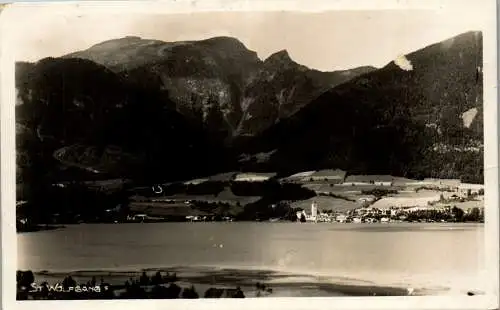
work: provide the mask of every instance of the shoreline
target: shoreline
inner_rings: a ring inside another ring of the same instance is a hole
[[[321,273],[292,271],[246,267],[193,266],[191,267],[172,266],[168,267],[132,268],[108,268],[89,270],[34,271],[36,278],[52,283],[60,281],[66,276],[70,275],[79,281],[85,282],[94,277],[102,277],[113,285],[122,283],[131,277],[137,277],[143,272],[152,274],[158,271],[163,272],[176,273],[180,282],[190,285],[199,286],[212,286],[231,287],[240,286],[245,292],[252,291],[256,283],[264,283],[274,290],[273,297],[286,296],[297,294],[304,296],[397,296],[441,295],[456,294],[462,295],[472,292],[476,294],[482,294],[482,290],[477,288],[466,289],[441,285],[420,279],[421,285],[413,285],[382,280],[375,282],[350,277],[334,276],[325,272]]]
[[[312,297],[371,296],[406,296],[411,295],[408,289],[404,287],[399,287],[380,285],[367,281],[337,277],[329,277],[254,268],[221,268],[205,266],[191,267],[173,267],[165,267],[122,270],[114,269],[59,271],[33,271],[38,284],[45,281],[50,284],[61,283],[65,277],[70,276],[79,283],[85,283],[94,278],[101,279],[118,288],[124,288],[123,283],[131,278],[139,277],[144,271],[150,276],[157,272],[175,274],[181,286],[186,287],[194,286],[201,291],[214,287],[227,289],[240,287],[247,297]],[[255,287],[261,283],[271,291],[262,292]],[[412,294],[417,295],[417,290]]]
[[[37,279],[53,284],[60,282],[67,276],[71,276],[79,282],[89,281],[92,277],[103,278],[111,284],[118,285],[131,278],[138,277],[145,271],[149,276],[157,272],[176,274],[179,282],[186,286],[193,285],[197,288],[221,287],[228,288],[241,287],[247,297],[254,297],[256,283],[263,283],[274,290],[270,297],[324,297],[347,296],[421,296],[466,295],[470,293],[481,295],[485,293],[482,287],[476,287],[467,280],[449,279],[443,283],[439,284],[424,276],[417,277],[407,282],[381,277],[375,275],[356,278],[341,275],[333,276],[331,272],[311,272],[295,270],[286,270],[278,268],[269,269],[247,266],[205,266],[176,266],[135,268],[131,267],[120,267],[80,270],[65,270],[53,271],[45,270],[33,271]],[[462,284],[467,284],[468,288],[458,285],[458,281]],[[369,281],[374,277],[378,279],[375,281]]]
[[[365,226],[380,226],[408,224],[415,225],[470,225],[483,226],[486,224],[481,221],[455,222],[451,221],[447,222],[430,222],[404,221],[372,222],[335,222],[337,221],[329,222],[315,222],[311,221],[303,222],[282,220],[278,221],[239,221],[233,220],[235,221],[155,221],[133,222],[93,222],[71,223],[65,223],[54,225],[49,225],[41,224],[35,229],[23,230],[19,229],[15,231],[18,233],[37,232],[46,231],[51,231],[64,229],[71,226],[88,225],[99,225],[148,224],[177,224],[181,223],[192,224],[199,224],[243,223],[281,224],[297,224],[302,225],[306,224],[325,225],[342,225]]]

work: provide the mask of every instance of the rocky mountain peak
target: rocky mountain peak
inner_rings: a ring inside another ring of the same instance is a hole
[[[264,62],[267,65],[297,65],[297,63],[293,61],[289,54],[287,50],[283,49],[269,56]]]

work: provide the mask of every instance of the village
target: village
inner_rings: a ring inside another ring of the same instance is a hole
[[[476,222],[484,222],[484,208],[469,208],[464,211],[456,211],[461,209],[449,207],[400,207],[380,208],[368,207],[351,210],[344,212],[318,212],[318,205],[313,202],[309,213],[305,210],[297,211],[297,222],[332,223],[385,223],[394,222],[398,223],[405,222],[425,222],[429,223],[436,222],[461,222],[465,221]]]
[[[85,218],[81,212],[50,214],[50,224],[97,222],[117,223],[132,222],[170,222],[251,221],[329,223],[378,223],[403,222],[484,222],[484,185],[463,183],[459,180],[431,179],[415,180],[387,175],[348,175],[345,171],[328,169],[315,171],[302,172],[288,176],[279,176],[275,173],[230,172],[181,182],[158,184],[151,187],[127,187],[127,180],[109,180],[84,183],[75,189],[85,187],[91,195],[97,194],[108,198],[111,191],[127,198],[116,205],[111,199],[98,215]],[[57,183],[52,186],[56,191],[54,197],[63,197],[60,193],[71,190],[74,184]],[[18,227],[24,230],[29,226],[30,218],[18,213]],[[18,209],[23,207],[25,201],[18,201]],[[62,201],[64,208],[72,207]]]
[[[463,183],[459,180],[431,179],[415,180],[387,175],[349,175],[344,171],[336,169],[304,172],[277,179],[276,173],[228,173],[218,176],[186,181],[184,185],[198,185],[220,179],[236,183],[256,184],[273,181],[282,184],[293,184],[314,192],[314,197],[301,200],[283,200],[270,205],[273,210],[279,205],[285,205],[295,212],[297,222],[373,223],[404,222],[461,222],[465,221],[478,222],[484,221],[484,185]],[[168,210],[173,210],[173,206],[186,210],[183,206],[187,206],[200,199],[205,203],[233,205],[242,208],[259,200],[258,196],[239,196],[232,192],[230,188],[225,188],[220,194],[213,197],[174,195],[162,200],[155,199],[142,203],[148,206],[154,203],[166,206],[171,205]],[[213,221],[215,217],[208,214],[185,214],[186,221]],[[267,220],[273,222],[288,221],[292,218],[271,217]],[[234,221],[235,217],[227,214],[217,219],[223,221]],[[137,214],[132,219],[144,221],[149,216],[145,214]],[[147,210],[139,208],[138,202],[133,203],[137,210]]]
[[[286,178],[284,182],[297,182],[308,188],[314,189],[318,196],[310,202],[310,207],[304,206],[297,213],[298,222],[376,223],[401,222],[452,222],[463,221],[480,222],[484,221],[484,185],[463,183],[459,180],[449,180],[428,178],[423,180],[414,180],[384,175],[356,175],[346,176],[345,172],[340,170],[324,170],[320,171],[300,173]],[[344,208],[327,208],[332,204],[343,204]]]

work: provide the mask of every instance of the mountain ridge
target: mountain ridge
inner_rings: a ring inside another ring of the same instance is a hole
[[[47,174],[58,165],[89,168],[115,175],[151,179],[174,179],[227,170],[265,170],[285,172],[322,168],[342,168],[349,171],[400,175],[417,177],[426,176],[460,177],[478,180],[482,178],[482,153],[455,150],[482,148],[482,69],[482,33],[470,32],[423,48],[379,69],[369,66],[325,73],[294,62],[286,50],[279,51],[262,60],[235,38],[219,37],[198,41],[166,42],[130,37],[102,42],[84,51],[73,53],[60,58],[48,58],[35,63],[16,63],[18,145],[20,181]],[[463,112],[477,109],[468,128],[464,127]],[[401,69],[406,60],[412,65],[411,70]],[[102,58],[99,63],[87,58]]]
[[[137,83],[148,83],[147,87],[164,89],[175,104],[178,111],[194,121],[202,121],[226,140],[239,135],[254,135],[258,131],[268,127],[284,115],[286,117],[311,100],[328,86],[334,86],[357,75],[357,70],[344,70],[340,72],[322,72],[310,69],[293,61],[285,49],[271,55],[264,60],[259,59],[256,52],[250,50],[238,39],[230,37],[216,37],[195,41],[164,42],[157,40],[148,40],[136,37],[125,37],[100,43],[83,51],[72,53],[64,57],[79,57],[97,62]],[[263,97],[271,97],[281,96],[280,92],[286,91],[290,92],[293,85],[283,86],[281,82],[272,79],[277,74],[278,78],[285,78],[280,73],[285,70],[299,71],[304,73],[304,83],[310,83],[315,95],[305,98],[295,98],[292,93],[290,100],[294,102],[300,102],[298,107],[270,113],[275,117],[254,126],[255,118],[250,122],[246,119],[252,114],[245,110],[250,106],[249,101],[260,101],[262,98],[252,98],[258,95],[246,96],[253,83],[257,83],[262,79],[269,79],[268,83],[277,85],[269,85]],[[211,125],[207,120],[209,114],[214,114],[210,119],[217,119]],[[365,72],[370,67],[364,67]]]
[[[468,32],[454,38],[428,46],[405,56],[412,66],[411,70],[402,69],[394,60],[382,68],[359,76],[327,91],[292,116],[269,129],[253,141],[244,153],[253,154],[273,152],[268,169],[273,170],[308,170],[316,168],[331,167],[357,171],[363,173],[377,172],[405,176],[420,177],[433,174],[448,177],[469,178],[464,175],[474,175],[473,179],[478,182],[482,177],[482,155],[477,153],[472,160],[469,154],[455,153],[456,159],[448,153],[445,158],[431,151],[437,143],[464,149],[483,142],[482,118],[476,116],[471,127],[463,128],[462,114],[473,107],[482,112],[482,73],[477,68],[482,62],[482,34],[475,32]],[[419,166],[418,161],[433,163],[432,167]],[[463,158],[467,158],[477,166],[469,168]]]

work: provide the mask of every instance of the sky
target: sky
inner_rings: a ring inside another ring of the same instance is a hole
[[[132,13],[125,11],[118,13],[112,10],[91,11],[83,8],[61,9],[36,8],[18,12],[11,12],[11,24],[15,24],[16,32],[11,32],[9,41],[13,48],[16,61],[35,61],[48,56],[56,57],[87,48],[100,42],[130,35],[166,41],[189,40],[203,39],[215,36],[229,36],[236,37],[263,59],[275,52],[285,49],[295,61],[311,68],[326,71],[347,69],[359,66],[369,65],[381,67],[400,56],[467,31],[483,30],[485,24],[484,16],[473,10],[370,10],[353,10],[314,12],[221,12],[182,14],[166,14],[162,11]]]

